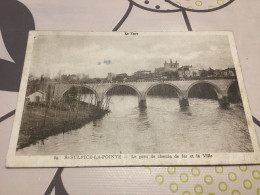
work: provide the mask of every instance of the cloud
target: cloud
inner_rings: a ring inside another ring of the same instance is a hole
[[[185,60],[189,61],[197,58],[204,53],[202,51],[198,51],[196,52],[190,52],[189,54],[182,56],[182,59]]]
[[[50,72],[54,75],[61,71],[66,74],[72,74],[83,73],[87,74],[91,77],[106,77],[108,72],[119,73],[124,73],[131,74],[139,70],[154,70],[155,68],[162,67],[165,60],[178,60],[180,66],[187,65],[197,65],[201,67],[224,68],[228,65],[229,67],[233,65],[232,57],[230,49],[228,45],[228,39],[224,36],[199,36],[194,39],[194,37],[184,36],[150,36],[144,37],[122,36],[92,36],[88,37],[80,36],[54,36],[52,37],[44,36],[36,39],[34,48],[33,63],[31,72],[38,76],[45,72]],[[103,64],[104,60],[111,60],[111,65]]]

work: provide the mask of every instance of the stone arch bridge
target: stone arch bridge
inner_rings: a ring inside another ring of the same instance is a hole
[[[182,107],[189,106],[188,97],[189,92],[192,87],[197,84],[206,83],[212,86],[218,97],[219,102],[221,106],[225,107],[229,105],[228,96],[228,91],[230,86],[238,80],[235,79],[218,79],[214,80],[195,80],[173,81],[158,81],[136,82],[109,83],[97,83],[93,84],[89,83],[77,84],[53,83],[51,84],[52,92],[52,97],[55,101],[59,101],[67,91],[73,87],[82,87],[90,89],[94,93],[96,97],[98,106],[102,105],[102,102],[107,92],[111,89],[117,86],[127,86],[135,90],[138,96],[139,106],[142,107],[146,107],[146,97],[151,88],[157,85],[168,85],[173,87],[177,93],[179,98],[180,106]]]

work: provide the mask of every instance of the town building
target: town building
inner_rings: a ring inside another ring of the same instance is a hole
[[[226,69],[221,71],[221,75],[224,77],[235,77],[236,75],[235,68],[228,68]]]
[[[46,99],[46,93],[40,90],[37,91],[27,96],[26,99],[27,102],[35,102],[39,103],[40,102],[44,102]]]
[[[119,73],[121,74],[117,74],[116,77],[125,77],[123,78],[127,77],[127,74],[126,73]]]
[[[160,75],[161,75],[165,72],[165,68],[163,67],[158,67],[160,68],[155,68],[155,69],[154,73]]]
[[[107,79],[108,81],[112,81],[116,76],[116,74],[110,72],[109,74],[108,72]]]
[[[169,64],[166,60],[164,64],[164,68],[165,72],[174,72],[178,71],[179,66],[179,62],[178,64],[177,59],[175,63],[172,62],[172,60],[171,58]]]
[[[121,74],[117,74],[113,79],[113,81],[122,82],[127,80],[128,75],[125,73],[119,73]]]
[[[201,72],[199,69],[191,65],[189,68],[189,75],[193,77],[199,77]]]
[[[221,75],[222,70],[218,69],[215,69],[213,75],[214,73],[214,77],[220,77]]]
[[[146,75],[151,73],[151,71],[143,70],[139,70],[141,71],[134,72],[133,75],[140,76]]]
[[[176,59],[176,62],[173,62],[171,58],[169,64],[165,59],[164,67],[156,68],[155,69],[155,74],[162,74],[168,72],[177,72],[179,67],[179,64]]]
[[[190,68],[189,70],[190,66],[183,66],[178,69],[178,74],[179,78],[191,77],[190,76]]]
[[[192,77],[199,77],[201,75],[201,71],[197,68],[192,66],[193,65],[188,66],[190,65],[185,65],[187,66],[183,66],[178,69],[178,74],[179,78]]]

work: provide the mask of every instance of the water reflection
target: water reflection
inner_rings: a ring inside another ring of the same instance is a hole
[[[137,110],[139,111],[139,115],[138,128],[139,131],[144,131],[149,130],[150,126],[150,125],[148,117],[147,108],[138,108]]]
[[[192,114],[190,108],[191,107],[180,107],[180,112],[188,116],[192,116]]]
[[[147,96],[147,109],[142,109],[138,107],[138,97],[129,95],[127,96],[121,96],[117,95],[112,97],[110,107],[112,112],[100,119],[93,121],[79,129],[68,132],[47,138],[44,143],[38,142],[34,145],[18,150],[17,155],[24,155],[68,154],[105,153],[160,153],[191,152],[238,152],[253,151],[251,141],[242,107],[238,104],[231,104],[230,110],[224,110],[220,108],[218,102],[214,100],[189,98],[190,107],[184,108],[180,108],[178,98]]]
[[[101,119],[97,119],[93,120],[93,126],[96,127],[102,127],[102,117]]]

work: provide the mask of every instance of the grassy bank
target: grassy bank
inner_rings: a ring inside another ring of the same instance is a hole
[[[29,104],[25,105],[18,141],[17,146],[17,150],[23,148],[32,144],[39,140],[43,140],[50,136],[76,129],[77,129],[94,120],[102,117],[108,112],[101,109],[96,107],[97,106],[90,105],[84,102],[78,102],[77,107],[72,109],[68,109],[60,108],[53,106],[47,108],[43,105],[35,105]]]

